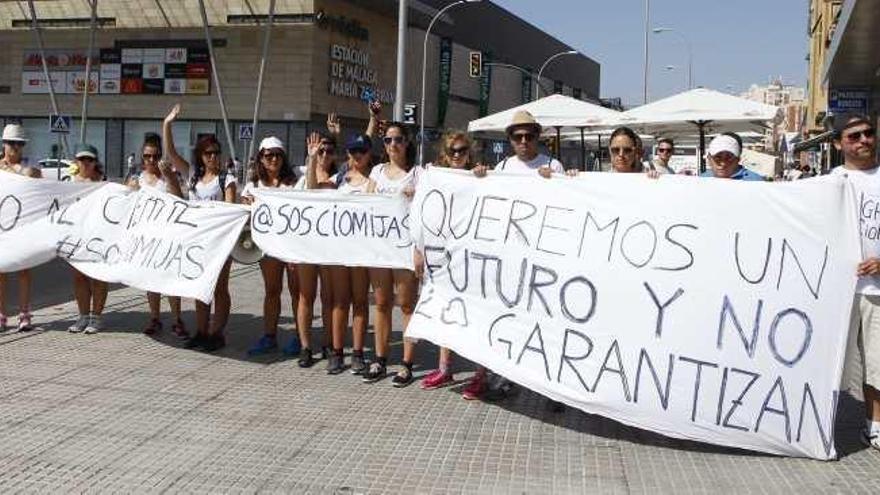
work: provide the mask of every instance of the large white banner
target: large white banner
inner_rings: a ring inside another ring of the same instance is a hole
[[[92,278],[164,294],[195,298],[207,303],[211,302],[216,281],[248,217],[248,208],[219,202],[191,202],[149,189],[133,192],[120,185],[110,184],[64,210],[46,230],[48,236],[56,239],[56,255]]]
[[[494,175],[481,179],[434,169],[422,176],[412,210],[414,237],[426,252],[426,282],[408,331],[412,337],[426,338],[546,396],[583,410],[665,435],[779,454],[834,459],[834,422],[859,250],[853,193],[843,181],[832,178],[777,184],[674,177],[652,180],[640,175],[606,174],[551,178]]]
[[[256,188],[251,221],[252,240],[268,255],[288,262],[405,269],[413,269],[413,249],[409,229],[409,209],[404,197],[373,194],[346,194],[333,191],[298,191],[290,190],[274,191]]]
[[[7,273],[34,267],[52,259],[55,254],[55,243],[45,235],[46,224],[39,221],[50,221],[58,216],[63,209],[104,185],[100,183],[79,183],[63,182],[47,179],[34,179],[7,172],[0,172],[0,273]]]

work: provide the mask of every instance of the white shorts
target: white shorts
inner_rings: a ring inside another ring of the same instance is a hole
[[[842,388],[851,390],[856,396],[861,397],[861,384],[867,384],[876,389],[880,390],[880,296],[872,296],[856,294],[852,310],[844,371]]]

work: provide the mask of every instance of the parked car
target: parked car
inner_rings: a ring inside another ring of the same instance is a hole
[[[69,168],[74,162],[70,160],[60,159],[45,159],[39,161],[38,164],[44,178],[61,180],[62,181],[67,181],[71,180],[71,176],[69,172]]]

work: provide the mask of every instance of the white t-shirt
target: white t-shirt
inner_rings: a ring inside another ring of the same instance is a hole
[[[164,177],[157,177],[157,180],[151,184],[146,179],[145,181],[145,176],[142,174],[138,176],[138,184],[141,189],[151,189],[159,191],[165,193],[169,193],[168,186],[167,182],[165,181]],[[179,181],[181,179],[178,177]]]
[[[506,158],[496,165],[495,171],[502,171],[506,173],[531,173],[544,166],[549,166],[554,173],[564,173],[564,167],[559,161],[546,155],[539,153],[535,158],[529,161],[524,161],[515,155]]]
[[[224,187],[221,189],[219,182],[219,176],[215,176],[210,182],[205,183],[200,180],[197,182],[194,189],[189,190],[189,199],[193,201],[224,201],[224,191],[233,185],[238,184],[234,174],[230,173],[226,175]]]
[[[416,187],[418,182],[418,178],[421,172],[421,167],[417,166],[412,166],[407,173],[396,179],[392,179],[387,176],[385,172],[389,165],[387,162],[376,166],[372,169],[369,178],[376,183],[376,193],[385,194],[402,194],[404,189],[408,186]]]
[[[293,187],[293,186],[281,184],[276,187],[268,186],[264,183],[262,181],[258,181],[258,183],[253,183],[255,182],[249,180],[245,184],[240,195],[243,196],[253,196],[253,191],[258,188],[275,189],[281,190],[285,189],[289,189]]]
[[[339,182],[339,174],[334,174],[330,179],[331,183],[338,184],[337,191],[346,194],[361,194],[366,193],[370,182],[369,179],[365,180],[360,184],[355,186],[350,183],[347,176],[345,177]]]
[[[842,166],[838,166],[831,171],[831,175],[843,175],[854,185],[856,196],[857,214],[860,226],[860,236],[863,259],[880,257],[880,166],[865,170],[846,169]],[[868,295],[880,295],[880,277],[875,276],[860,277],[856,290],[857,293]]]

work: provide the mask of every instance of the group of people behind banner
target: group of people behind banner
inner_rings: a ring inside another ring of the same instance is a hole
[[[334,114],[328,118],[326,133],[312,133],[307,140],[307,165],[294,168],[282,140],[271,135],[261,141],[246,182],[242,185],[221,161],[222,147],[214,135],[200,137],[188,159],[178,154],[171,129],[182,108],[177,104],[164,119],[161,135],[147,134],[141,147],[142,171],[127,181],[132,188],[152,188],[192,201],[252,202],[255,189],[331,189],[346,194],[391,194],[412,198],[424,168],[416,163],[416,143],[406,124],[380,121],[381,106],[370,104],[370,120],[366,132],[353,135],[342,145],[341,124]],[[264,284],[263,333],[247,352],[252,356],[278,352],[298,357],[298,365],[307,369],[323,358],[328,374],[339,374],[348,369],[369,384],[387,378],[393,307],[401,308],[404,334],[416,305],[424,260],[417,248],[415,255],[416,270],[289,264],[265,255],[259,263]],[[864,262],[858,267],[859,293],[854,305],[849,362],[860,362],[866,402],[865,443],[880,449],[880,288],[880,241],[862,235]],[[880,197],[874,123],[865,117],[853,115],[837,118],[834,144],[843,154],[846,163],[831,173],[845,174],[863,197]],[[172,315],[171,332],[182,340],[184,347],[212,352],[225,347],[224,331],[230,315],[229,274],[231,263],[229,259],[219,275],[211,305],[196,301],[195,332],[189,333],[182,318],[180,298],[168,297]],[[492,174],[530,174],[537,180],[581,174],[578,170],[566,170],[561,162],[539,151],[542,128],[530,113],[517,111],[505,132],[514,153],[494,166]],[[610,136],[611,173],[644,173],[655,179],[673,172],[668,163],[674,145],[671,139],[658,139],[658,160],[642,162],[643,146],[639,135],[628,127],[619,127]],[[741,165],[742,142],[735,133],[717,135],[707,147],[708,170],[703,176],[746,181],[765,180]],[[74,271],[74,293],[80,315],[68,330],[73,333],[98,333],[102,328],[101,316],[107,296],[107,284]],[[475,161],[475,144],[465,132],[449,131],[440,138],[437,160],[430,166],[469,170],[477,177],[486,177],[490,168]],[[21,150],[27,140],[20,126],[11,125],[4,128],[0,170],[39,178],[39,170],[21,165]],[[488,371],[479,367],[461,392],[465,399],[502,399],[514,389],[502,376],[490,379]],[[104,177],[96,148],[82,143],[75,151],[74,181],[100,181]],[[435,389],[454,383],[451,350],[441,348],[438,366],[421,380],[422,389]],[[416,342],[404,337],[402,361],[390,381],[396,387],[405,387],[415,381]],[[282,338],[278,328],[285,274],[296,323],[296,334]],[[29,307],[30,273],[19,272],[19,331],[33,329]],[[151,336],[163,331],[160,294],[148,293],[150,316],[143,332]],[[319,296],[324,331],[324,342],[316,342],[312,332],[314,304]],[[373,325],[374,332],[373,355],[368,361],[365,356],[371,289],[374,300]],[[8,275],[0,275],[0,328],[8,327],[6,299]],[[350,321],[352,331],[350,360],[346,366],[343,355]],[[381,150],[372,145],[381,136]]]

